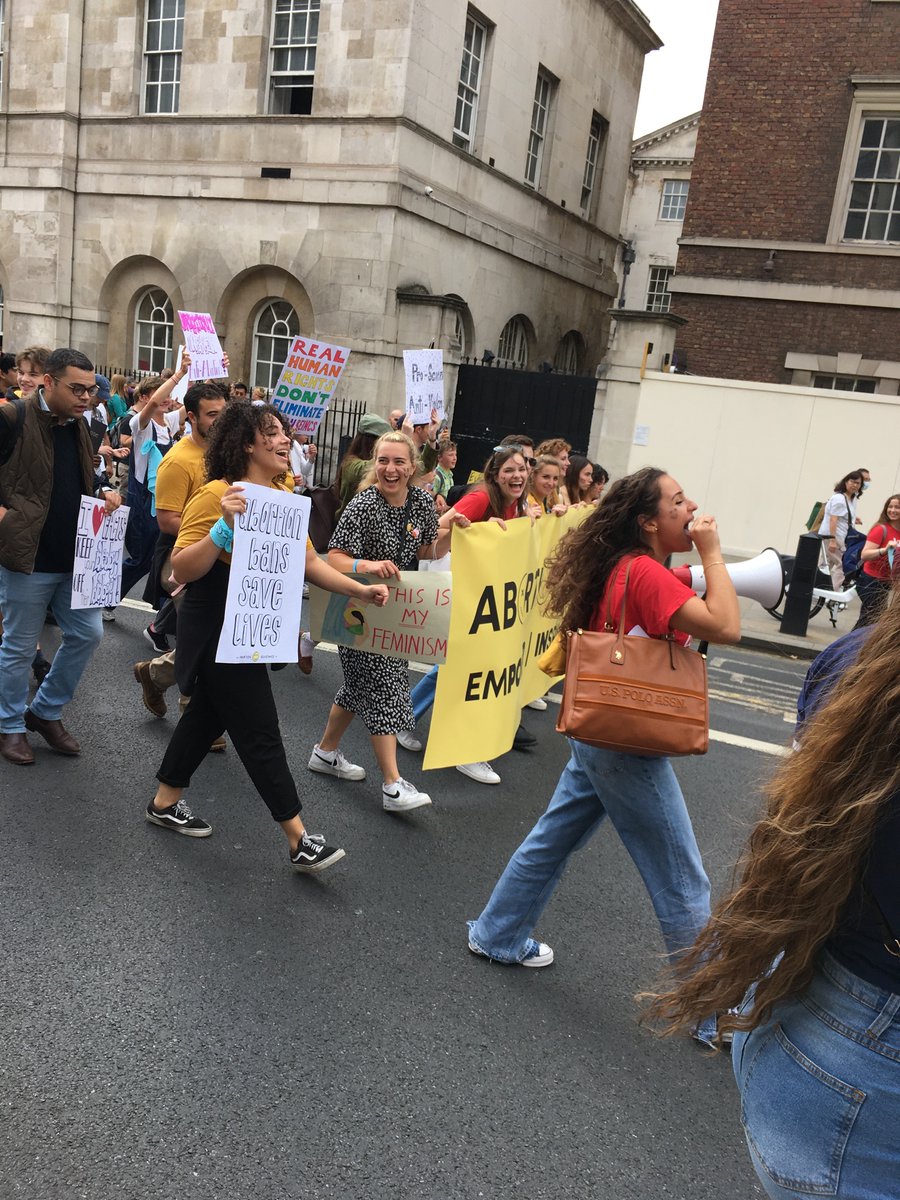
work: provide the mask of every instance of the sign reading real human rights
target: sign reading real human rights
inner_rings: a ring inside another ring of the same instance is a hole
[[[299,335],[294,339],[274,390],[272,402],[287,418],[294,432],[314,437],[349,358],[349,349]]]
[[[227,378],[228,374],[224,361],[223,352],[211,315],[206,313],[179,311],[178,315],[180,319],[187,349],[191,356],[191,362],[188,375],[190,382],[208,379]]]
[[[442,350],[422,349],[403,351],[406,392],[406,412],[412,424],[430,424],[432,411],[436,411],[439,421],[444,418],[444,382]]]
[[[73,609],[115,607],[121,599],[121,580],[125,535],[129,512],[128,506],[121,506],[112,513],[105,512],[105,501],[82,495],[80,506],[76,536],[71,605]]]
[[[424,763],[425,770],[453,766],[463,761],[488,761],[510,750],[523,706],[547,691],[548,679],[536,664],[556,636],[559,621],[546,615],[543,608],[546,561],[564,534],[587,517],[592,508],[571,509],[562,517],[544,516],[533,524],[526,518],[510,520],[505,531],[493,522],[480,523],[452,532],[453,600],[447,658],[438,675],[436,696]]]
[[[242,481],[247,503],[245,511],[234,518],[234,540],[225,615],[216,653],[216,661],[224,663],[294,663],[298,661],[302,588],[304,579],[310,504],[307,498]]]
[[[401,572],[400,577],[387,580],[361,575],[356,576],[364,584],[385,583],[390,596],[385,607],[364,606],[357,600],[325,591],[315,586],[310,586],[310,609],[311,635],[314,640],[330,642],[371,653],[433,664],[445,662],[450,622],[451,602],[451,576],[449,572]]]

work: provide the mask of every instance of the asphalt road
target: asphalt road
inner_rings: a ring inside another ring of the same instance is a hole
[[[231,751],[207,759],[189,799],[216,829],[206,842],[178,838],[141,819],[174,717],[155,721],[141,706],[130,664],[146,654],[140,611],[120,609],[66,718],[85,752],[69,761],[40,748],[34,768],[0,767],[5,820],[0,987],[0,1196],[44,1200],[188,1200],[438,1198],[750,1200],[761,1195],[743,1145],[736,1094],[727,1057],[710,1058],[688,1039],[660,1040],[638,1024],[634,994],[654,981],[662,948],[649,902],[621,843],[606,829],[573,861],[538,932],[558,953],[552,968],[536,971],[492,965],[466,952],[464,920],[478,913],[508,856],[542,810],[567,756],[553,729],[554,711],[526,714],[540,747],[499,760],[503,784],[484,788],[449,770],[424,775],[435,808],[400,818],[381,812],[373,757],[363,730],[351,728],[345,750],[370,770],[371,782],[343,783],[309,773],[305,764],[339,680],[337,656],[320,652],[310,679],[291,668],[273,676],[290,758],[296,767],[308,826],[347,847],[347,859],[318,879],[291,873],[282,840]],[[768,753],[716,741],[706,758],[677,764],[714,886],[723,886],[758,802],[757,787],[778,760]],[[804,666],[728,650],[711,669],[714,729],[755,743],[784,744],[791,733],[783,715]],[[415,757],[402,753],[402,768],[414,781],[424,778]]]

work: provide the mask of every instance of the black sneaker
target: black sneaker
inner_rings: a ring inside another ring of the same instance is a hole
[[[212,832],[212,827],[200,818],[193,815],[189,807],[182,801],[163,809],[155,809],[152,801],[148,804],[145,814],[147,821],[185,836],[202,838],[210,836]]]
[[[164,634],[157,632],[152,622],[143,632],[144,638],[154,647],[159,654],[167,653],[171,649],[168,639]]]
[[[309,835],[305,832],[296,850],[290,854],[290,860],[294,869],[299,872],[316,872],[324,869],[343,858],[345,854],[345,850],[326,845],[324,837],[320,835]]]

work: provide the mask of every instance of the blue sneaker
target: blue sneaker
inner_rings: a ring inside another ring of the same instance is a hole
[[[508,963],[503,960],[495,959],[480,947],[470,935],[468,942],[468,949],[474,954],[488,959],[495,962],[502,962],[506,965],[519,965],[532,968],[539,968],[551,965],[554,960],[554,952],[549,945],[529,938],[526,944],[525,956],[518,962]]]

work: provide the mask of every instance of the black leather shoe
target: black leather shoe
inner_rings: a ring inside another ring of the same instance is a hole
[[[513,749],[520,750],[529,749],[538,743],[535,736],[529,732],[524,725],[520,723],[515,734],[513,744]]]
[[[0,734],[0,755],[15,765],[33,765],[34,757],[25,733],[17,732],[18,733]]]

